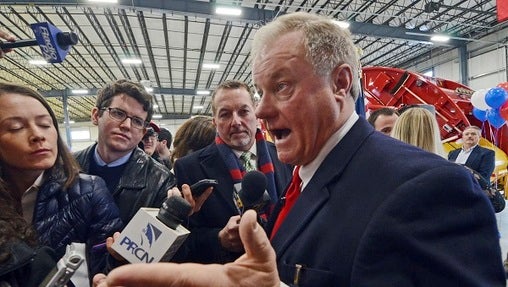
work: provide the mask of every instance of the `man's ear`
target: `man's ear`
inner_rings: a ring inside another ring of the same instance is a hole
[[[91,112],[91,120],[93,124],[97,126],[98,124],[99,115],[100,111],[98,107],[94,107]]]
[[[349,65],[345,64],[341,64],[334,69],[331,74],[332,85],[334,90],[333,90],[335,97],[344,97],[349,95],[352,85],[353,78],[353,74]]]

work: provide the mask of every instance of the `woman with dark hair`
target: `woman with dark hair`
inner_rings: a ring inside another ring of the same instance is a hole
[[[98,177],[80,174],[78,166],[59,134],[56,117],[49,105],[39,93],[29,88],[9,83],[0,83],[0,186],[1,202],[12,204],[14,211],[35,229],[40,244],[54,248],[57,258],[63,257],[67,245],[73,242],[86,244],[89,277],[100,271],[105,271],[107,253],[104,248],[97,252],[92,246],[105,242],[106,238],[122,228],[122,224],[117,207],[103,180]]]

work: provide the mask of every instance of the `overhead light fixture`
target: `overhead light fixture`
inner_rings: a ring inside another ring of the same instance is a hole
[[[155,104],[153,106],[154,110],[155,109],[159,108],[159,105]]]
[[[431,41],[440,42],[448,42],[450,39],[450,37],[445,35],[434,35],[430,37]]]
[[[142,63],[141,59],[135,58],[125,58],[120,61],[124,64],[131,64],[135,65],[140,64]]]
[[[29,60],[29,64],[36,65],[45,65],[50,64],[45,60],[39,59],[37,60]]]
[[[103,3],[118,3],[118,0],[88,0],[88,2]]]
[[[333,20],[334,24],[338,25],[341,28],[346,29],[350,27],[350,23],[346,21]]]
[[[162,114],[154,114],[152,118],[157,119],[161,119],[163,117]]]
[[[197,95],[209,95],[210,93],[210,91],[206,90],[199,90],[195,93],[197,93]]]
[[[205,107],[201,105],[198,105],[193,107],[194,110],[202,109]]]
[[[216,69],[220,68],[220,65],[219,64],[211,63],[205,63],[204,65],[203,63],[203,68],[208,69]]]
[[[153,92],[153,88],[151,87],[145,87],[145,89],[148,93],[152,93]]]
[[[215,10],[215,13],[219,15],[239,16],[242,14],[242,10],[239,8],[229,7],[221,6],[217,6]]]
[[[88,94],[88,90],[84,89],[74,89],[70,92],[72,92],[72,94],[82,94],[80,95]]]

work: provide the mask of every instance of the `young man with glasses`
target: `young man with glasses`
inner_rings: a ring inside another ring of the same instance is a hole
[[[98,92],[96,104],[91,113],[91,118],[94,125],[98,126],[98,136],[97,143],[81,151],[75,153],[76,158],[80,164],[84,172],[103,177],[119,208],[121,218],[126,225],[140,207],[154,207],[159,208],[167,196],[167,191],[175,185],[174,175],[139,148],[138,144],[142,139],[148,127],[153,114],[152,97],[140,84],[125,80],[119,80],[106,86]]]

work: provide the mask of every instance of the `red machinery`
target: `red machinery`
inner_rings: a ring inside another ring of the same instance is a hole
[[[399,69],[384,67],[364,67],[362,83],[367,103],[367,110],[374,110],[382,106],[388,106],[399,108],[405,105],[420,104],[434,105],[443,142],[450,142],[459,139],[464,128],[470,125],[482,126],[485,133],[484,137],[492,142],[508,155],[508,128],[506,124],[496,131],[487,121],[482,123],[472,115],[472,105],[470,100],[473,90],[459,83],[443,79],[426,77],[420,74]]]

